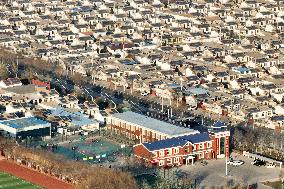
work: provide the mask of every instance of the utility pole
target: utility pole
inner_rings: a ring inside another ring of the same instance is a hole
[[[93,68],[94,56],[94,49],[92,47],[92,61],[91,59],[92,66]]]
[[[162,113],[163,111],[163,95],[162,97]]]
[[[172,107],[171,98],[169,99],[170,101],[170,116],[172,119]]]
[[[167,114],[169,120],[170,114],[170,109],[168,109],[168,113]]]
[[[226,150],[225,151],[225,164],[226,168],[225,166],[226,171],[225,169],[225,175],[228,176],[228,168],[227,161],[228,163],[226,152]],[[225,148],[226,149],[226,146]]]
[[[18,78],[18,70],[19,60],[17,55],[17,59],[16,63],[17,65],[16,78]]]
[[[177,98],[177,108],[178,106],[178,96]]]

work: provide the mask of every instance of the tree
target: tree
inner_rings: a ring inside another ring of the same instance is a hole
[[[116,171],[111,169],[93,166],[80,162],[76,162],[72,160],[67,160],[64,156],[55,154],[44,150],[33,149],[33,150],[20,146],[16,145],[15,141],[0,136],[0,147],[4,153],[6,157],[9,155],[15,159],[20,159],[25,161],[23,162],[32,162],[35,166],[40,168],[43,171],[48,174],[61,176],[64,178],[75,183],[75,187],[79,189],[91,189],[95,188],[104,189],[115,189],[119,188],[128,189],[136,189],[136,184],[133,178],[129,173],[125,173],[120,171]]]
[[[232,138],[232,142],[234,147],[236,148],[240,148],[241,144],[242,145],[244,137],[243,131],[240,129],[236,127],[234,130]]]
[[[9,77],[9,74],[7,69],[5,65],[4,64],[0,64],[0,78],[1,80],[6,79]]]
[[[84,79],[80,73],[74,73],[76,74],[72,75],[72,80],[73,80],[75,84],[80,85],[78,86],[82,85],[82,83]]]
[[[282,184],[284,184],[284,171],[282,169],[279,174],[279,177]]]
[[[54,72],[56,76],[61,76],[63,73],[63,68],[59,65],[55,66],[55,68],[53,69],[53,73]]]
[[[145,180],[143,180],[141,185],[141,189],[151,189],[151,187],[147,181]]]

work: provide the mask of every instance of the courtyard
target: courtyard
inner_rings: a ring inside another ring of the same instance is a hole
[[[131,152],[131,148],[122,144],[112,141],[102,137],[96,137],[86,138],[82,137],[82,138],[75,140],[70,140],[69,142],[61,143],[56,146],[50,150],[56,153],[64,155],[68,159],[73,159],[79,161],[83,161],[87,163],[95,164],[102,163],[110,165],[116,161],[120,158],[124,156],[130,156]]]
[[[228,165],[228,175],[226,178],[225,173],[226,169],[225,163],[225,159],[212,160],[208,161],[208,165],[204,165],[198,162],[191,166],[184,166],[179,168],[179,171],[186,173],[189,177],[197,179],[195,180],[201,188],[216,187],[220,187],[227,185],[228,183],[232,185],[239,184],[253,184],[257,183],[257,187],[261,189],[267,189],[268,187],[260,183],[270,180],[274,180],[279,178],[280,168],[278,167],[272,168],[268,168],[265,166],[258,167],[250,164],[253,160],[238,154],[233,154],[234,160],[240,160],[244,161],[244,165],[236,166]]]

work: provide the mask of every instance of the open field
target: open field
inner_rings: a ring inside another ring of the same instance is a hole
[[[3,189],[40,189],[42,188],[33,184],[18,178],[7,173],[1,172],[0,173],[0,188]]]

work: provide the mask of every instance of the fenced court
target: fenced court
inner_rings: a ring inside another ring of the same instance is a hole
[[[33,184],[18,178],[9,174],[2,172],[0,172],[0,189],[41,189],[41,187],[34,185]]]
[[[125,147],[107,140],[101,139],[88,139],[75,142],[71,142],[67,144],[60,146],[57,147],[54,151],[55,153],[59,153],[63,155],[69,159],[75,159],[80,161],[84,161],[92,163],[102,162],[106,160],[110,161],[114,161],[118,154],[127,154],[131,153],[128,148],[125,148]]]

